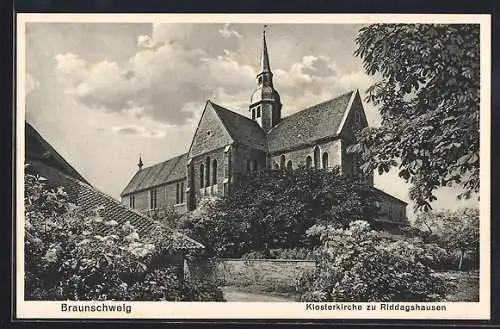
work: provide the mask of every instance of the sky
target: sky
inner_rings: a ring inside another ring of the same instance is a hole
[[[261,48],[262,24],[203,24],[181,23],[172,24],[120,23],[26,23],[26,118],[59,153],[93,185],[102,191],[118,199],[121,191],[136,172],[139,154],[147,167],[187,151],[205,103],[208,99],[243,115],[247,115],[250,96],[255,87]],[[376,80],[364,73],[361,60],[353,55],[356,35],[361,25],[341,24],[276,24],[268,26],[266,36],[275,87],[280,94],[283,105],[282,115],[285,116],[357,88],[363,96],[366,89]],[[399,178],[395,169],[384,175],[375,174],[375,186],[409,203],[408,216],[413,217],[412,204],[408,196],[409,185]],[[431,204],[437,210],[479,206],[477,198],[464,201],[456,199],[458,189],[444,188],[436,192],[437,200]],[[380,119],[376,108],[364,101],[365,112],[370,126],[379,126]]]

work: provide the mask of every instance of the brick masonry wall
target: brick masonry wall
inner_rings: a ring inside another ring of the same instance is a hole
[[[322,168],[322,161],[323,153],[326,152],[328,153],[329,168],[337,165],[341,165],[343,161],[342,156],[342,149],[341,140],[334,140],[318,144],[320,151],[320,168]],[[285,166],[290,159],[292,162],[292,168],[298,168],[300,165],[305,166],[306,162],[306,157],[311,155],[312,162],[312,166],[314,166],[314,146],[306,146],[306,147],[288,152],[284,153],[285,157]],[[280,165],[281,158],[281,154],[271,156],[271,164],[274,169],[274,165],[276,164]]]
[[[220,259],[215,268],[215,275],[221,285],[236,286],[242,287],[251,286],[257,286],[264,291],[291,292],[295,290],[295,283],[298,276],[306,271],[314,270],[316,262],[307,260],[289,260],[261,259],[250,259],[246,260],[238,259]]]
[[[232,162],[232,167],[233,175],[243,174],[247,174],[247,160],[257,160],[259,168],[264,168],[266,165],[266,156],[264,152],[258,150],[252,149],[242,145],[235,145],[233,153]]]
[[[222,195],[223,189],[223,183],[225,178],[224,167],[224,147],[203,154],[199,156],[192,159],[193,171],[194,192],[196,203],[197,205],[205,193],[213,192]],[[206,166],[207,165],[206,161],[209,156],[210,158],[210,186],[212,186],[213,170],[213,161],[216,160],[217,162],[217,181],[216,188],[212,189],[210,187],[206,188],[206,171],[207,173]],[[203,192],[201,189],[200,178],[201,178],[200,174],[201,164],[203,164],[204,172],[205,170],[203,177],[205,181],[204,186],[205,186]]]

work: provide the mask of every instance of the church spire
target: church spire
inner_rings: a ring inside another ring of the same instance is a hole
[[[139,161],[137,165],[138,165],[139,170],[141,170],[143,166],[142,158],[140,154],[139,159]]]
[[[251,98],[249,110],[251,113],[252,120],[255,120],[262,128],[266,132],[276,125],[281,119],[281,106],[282,106],[278,92],[274,89],[273,82],[273,75],[270,68],[270,64],[266,38],[266,25],[264,25],[262,36],[262,50],[260,66],[260,71],[257,75],[257,87],[253,93]]]
[[[266,29],[267,25],[264,25],[263,30],[263,44],[261,58],[260,72],[258,73],[271,72],[267,47],[266,36]]]

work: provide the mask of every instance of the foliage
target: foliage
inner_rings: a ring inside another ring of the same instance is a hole
[[[457,260],[455,263],[459,270],[462,268],[463,257],[467,254],[473,256],[477,264],[479,253],[479,209],[465,208],[456,211],[432,212],[419,214],[412,225],[413,229],[412,234],[419,235],[426,241],[431,242],[435,242],[443,248],[447,249],[451,253],[457,250],[458,254]]]
[[[231,187],[231,192],[226,199],[210,199],[202,201],[197,209],[185,216],[183,226],[187,233],[195,238],[213,251],[216,256],[231,257],[238,257],[250,251],[261,251],[270,258],[269,249],[301,247],[311,245],[305,234],[309,227],[317,223],[328,223],[337,227],[346,227],[351,219],[372,218],[376,212],[371,188],[351,178],[341,175],[337,167],[330,171],[314,169],[299,168],[293,171],[283,170],[274,170],[264,171],[248,176],[239,176]]]
[[[433,271],[430,266],[436,256],[422,242],[417,240],[413,241],[403,240],[394,241],[384,238],[375,232],[370,230],[368,222],[363,221],[355,221],[346,229],[340,229],[329,226],[315,225],[308,231],[309,235],[319,236],[322,246],[316,254],[317,265],[314,272],[306,273],[298,280],[297,289],[301,296],[301,301],[332,301],[336,302],[355,301],[361,302],[404,301],[435,301],[443,297],[446,291],[446,284]]]
[[[374,24],[361,29],[356,40],[358,47],[355,52],[362,60],[367,74],[379,76],[380,80],[368,89],[367,101],[378,107],[382,118],[381,127],[363,129],[357,136],[357,143],[347,151],[360,153],[364,163],[362,167],[366,173],[376,169],[381,174],[389,171],[392,166],[399,166],[399,176],[411,183],[410,196],[417,210],[431,210],[430,202],[436,199],[432,192],[441,186],[461,186],[463,191],[459,196],[467,198],[479,191],[479,75],[480,71],[479,54],[479,25],[393,24]]]
[[[128,222],[122,225],[113,220],[106,220],[99,215],[100,207],[87,211],[68,202],[67,196],[63,189],[53,190],[46,186],[44,178],[27,172],[25,176],[25,289],[26,299],[49,300],[222,300],[222,294],[218,288],[209,283],[186,280],[179,276],[179,268],[175,260],[178,255],[176,251],[170,248],[171,242],[167,231],[162,231],[162,226],[158,226],[155,238],[141,237],[132,225]],[[162,232],[163,236],[161,244],[157,238]]]

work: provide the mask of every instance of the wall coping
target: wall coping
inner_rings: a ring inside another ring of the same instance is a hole
[[[294,262],[315,263],[315,260],[295,259],[266,259],[268,258],[260,259],[251,259],[233,258],[219,258],[218,261],[236,261],[249,262],[247,261],[254,262],[264,261],[269,262]]]

